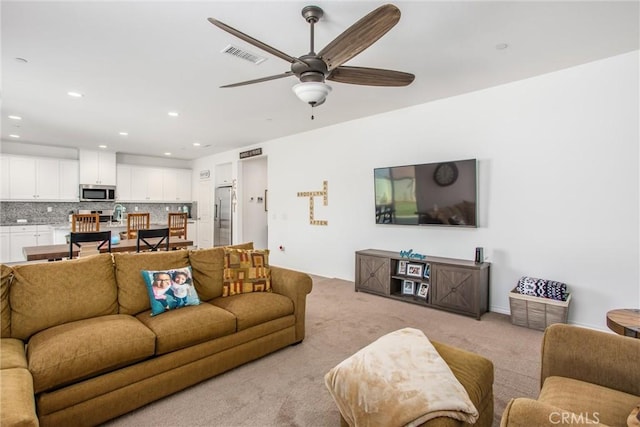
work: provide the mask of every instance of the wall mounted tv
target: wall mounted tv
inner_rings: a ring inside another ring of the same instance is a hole
[[[463,160],[379,168],[374,169],[375,191],[375,219],[378,224],[424,225],[434,225],[464,227],[477,227],[477,164],[476,159]]]

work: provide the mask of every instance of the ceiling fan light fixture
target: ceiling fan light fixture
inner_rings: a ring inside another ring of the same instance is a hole
[[[327,96],[332,91],[332,87],[322,82],[306,81],[308,82],[302,82],[294,85],[292,89],[298,98],[304,102],[314,106],[318,105],[324,102]]]

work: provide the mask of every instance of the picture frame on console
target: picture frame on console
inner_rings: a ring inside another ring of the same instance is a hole
[[[428,298],[429,284],[430,283],[421,282],[423,283],[419,283],[419,284],[416,291],[416,296],[426,299]]]
[[[404,275],[406,275],[407,271],[407,267],[408,261],[399,260],[397,266],[397,274]]]
[[[413,277],[422,278],[424,265],[422,264],[418,264],[411,263],[407,264],[407,271],[406,275],[409,276]]]
[[[415,289],[415,282],[410,280],[404,280],[402,286],[402,294],[405,295],[414,295]]]

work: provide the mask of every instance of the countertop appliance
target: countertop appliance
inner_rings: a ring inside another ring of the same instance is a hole
[[[80,201],[115,201],[116,193],[116,187],[112,186],[94,185],[80,184],[79,191],[79,195]]]

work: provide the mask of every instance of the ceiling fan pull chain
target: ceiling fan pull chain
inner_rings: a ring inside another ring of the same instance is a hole
[[[310,104],[311,108],[311,120],[314,120],[313,110],[314,106],[313,104]]]

